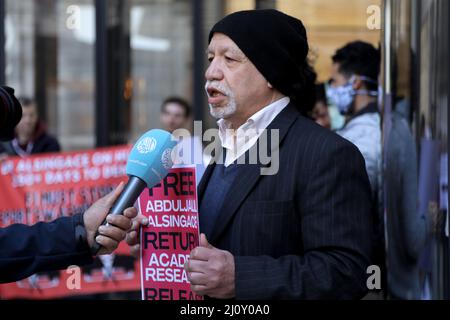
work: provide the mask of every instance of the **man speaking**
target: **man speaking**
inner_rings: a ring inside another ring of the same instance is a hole
[[[370,186],[362,156],[354,145],[301,116],[303,89],[308,77],[307,57],[308,47],[306,31],[301,21],[275,10],[238,11],[226,17],[214,26],[209,35],[208,59],[210,63],[205,75],[211,115],[217,119],[224,161],[215,163],[208,167],[199,186],[199,208],[201,237],[199,246],[193,250],[185,267],[192,290],[197,294],[223,299],[359,299],[366,293],[367,268],[370,263],[372,225],[370,211]],[[271,175],[261,175],[262,163],[252,164],[247,161],[258,147],[264,130],[278,130],[279,160],[278,173]],[[136,232],[130,232],[127,240],[130,245],[136,245]]]

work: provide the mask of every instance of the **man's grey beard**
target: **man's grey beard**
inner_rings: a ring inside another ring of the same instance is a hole
[[[236,111],[236,104],[235,100],[230,97],[229,102],[226,106],[222,107],[215,107],[211,105],[209,105],[210,109],[210,113],[214,118],[219,119],[225,119],[229,117],[235,113]]]
[[[217,119],[225,119],[229,117],[235,113],[237,108],[236,100],[232,91],[227,87],[215,81],[207,81],[205,87],[205,91],[208,86],[211,86],[219,90],[227,96],[228,100],[228,104],[223,107],[215,107],[209,103],[210,112],[211,116]]]

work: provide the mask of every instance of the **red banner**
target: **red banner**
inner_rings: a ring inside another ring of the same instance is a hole
[[[0,228],[15,223],[33,224],[39,221],[47,221],[85,211],[91,204],[109,192],[122,181],[127,181],[125,169],[130,146],[122,146],[78,152],[70,152],[40,155],[24,158],[11,157],[0,164]],[[130,256],[126,244],[122,243],[113,255],[97,257],[92,265],[81,267],[81,281],[77,287],[69,284],[73,272],[69,270],[39,273],[27,279],[13,283],[0,285],[0,298],[5,299],[16,298],[39,299],[58,298],[66,296],[125,291],[139,290],[139,262]]]
[[[197,204],[196,179],[195,167],[172,168],[166,177],[157,185],[150,189],[145,189],[138,199],[139,211],[149,219],[149,225],[141,229],[141,268],[142,300],[202,300],[203,298],[193,293],[190,288],[184,266],[192,249],[198,246],[199,240],[198,208]]]

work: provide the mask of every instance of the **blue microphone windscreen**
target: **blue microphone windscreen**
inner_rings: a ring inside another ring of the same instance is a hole
[[[147,185],[147,187],[151,188],[164,178],[173,164],[171,156],[172,150],[177,143],[169,132],[158,129],[153,129],[142,135],[132,148],[127,162],[126,171],[127,175],[131,176],[135,176],[143,180]]]

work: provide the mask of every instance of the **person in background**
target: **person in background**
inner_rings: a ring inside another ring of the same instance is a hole
[[[331,126],[331,130],[335,132],[343,128],[345,123],[345,116],[342,115],[334,103],[333,99],[330,95],[330,90],[329,90],[331,86],[332,80],[330,80],[326,82],[325,81],[324,85],[326,93],[328,109],[328,111],[330,118]]]
[[[345,118],[345,123],[343,128],[337,131],[338,134],[356,145],[364,157],[366,170],[371,184],[371,198],[372,216],[374,229],[371,233],[375,264],[381,267],[383,276],[385,267],[384,232],[382,178],[381,128],[381,118],[378,107],[378,77],[380,69],[380,53],[375,47],[368,43],[360,41],[354,41],[337,50],[332,58],[333,62],[329,95],[340,112]]]
[[[16,156],[25,157],[34,154],[52,152],[59,152],[61,148],[56,138],[48,134],[44,123],[39,118],[36,102],[29,98],[18,98],[19,101],[22,106],[22,117],[16,128],[14,137],[11,141],[0,143],[0,159],[4,159],[7,156]]]
[[[176,96],[172,96],[165,99],[161,106],[160,121],[163,129],[173,134],[178,129],[183,129],[188,123],[191,111],[191,107],[185,99]],[[183,162],[183,164],[196,166],[196,181],[198,185],[205,170],[205,166],[209,163],[209,158],[203,158],[203,151],[201,139],[193,135],[186,139],[184,136],[179,148],[184,151],[182,153],[189,149],[188,156],[182,158],[184,160],[188,160]]]
[[[354,41],[337,50],[333,58],[331,86],[329,90],[330,97],[341,113],[346,119],[344,127],[336,132],[356,145],[363,155],[374,196],[376,196],[381,184],[380,180],[381,176],[381,119],[377,104],[378,88],[378,76],[380,68],[380,52],[370,44],[360,41]]]
[[[328,109],[327,99],[326,95],[325,84],[317,84],[315,87],[316,99],[314,107],[310,115],[310,117],[314,120],[320,125],[328,129],[331,129],[331,121]]]
[[[176,130],[184,127],[187,123],[190,113],[191,108],[188,102],[182,98],[174,96],[166,98],[161,106],[160,122],[161,122],[163,129],[171,133]]]

